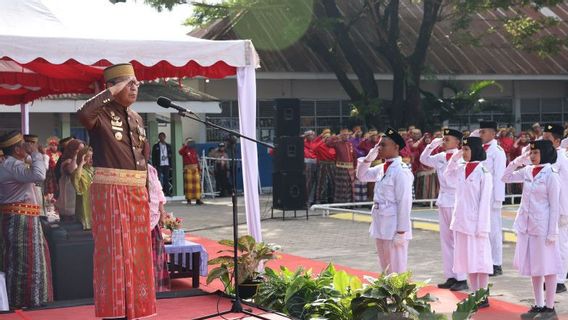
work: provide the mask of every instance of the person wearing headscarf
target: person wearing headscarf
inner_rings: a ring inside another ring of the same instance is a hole
[[[178,152],[182,157],[184,168],[183,167],[184,187],[184,193],[189,206],[192,202],[194,199],[197,205],[202,205],[203,203],[201,199],[201,169],[199,157],[197,151],[194,147],[194,140],[191,138],[187,138],[184,145],[180,148]]]
[[[489,171],[483,164],[487,156],[480,138],[471,136],[463,140],[463,148],[453,154],[444,173],[444,177],[449,185],[456,186],[452,217],[450,228],[454,233],[454,255],[453,272],[457,274],[464,273],[468,275],[469,285],[474,293],[481,288],[488,289],[489,274],[493,271],[492,264],[491,247],[489,236],[491,229],[491,221],[490,214],[491,210],[492,190],[493,179]],[[479,304],[479,308],[489,307],[489,302],[487,298]]]
[[[44,181],[46,174],[46,168],[42,154],[38,150],[37,144],[25,143],[21,133],[17,131],[12,131],[0,137],[0,146],[6,158],[0,165],[0,267],[6,275],[6,287],[10,308],[37,307],[53,300],[52,279],[48,245],[43,233],[39,217],[40,213],[40,205],[37,201],[34,189],[35,183]],[[28,165],[24,161],[30,155],[32,164]]]
[[[58,211],[61,221],[75,221],[76,205],[76,201],[77,193],[73,185],[71,177],[73,172],[77,169],[77,155],[79,151],[85,147],[84,142],[78,139],[72,139],[67,145],[64,152],[61,157],[60,175],[59,182],[59,196],[56,201],[55,205]]]
[[[420,156],[420,162],[424,165],[436,169],[440,187],[436,203],[439,213],[440,243],[441,241],[443,269],[446,280],[444,283],[438,284],[439,288],[455,291],[467,290],[467,273],[456,273],[453,271],[454,259],[454,232],[450,230],[450,226],[455,200],[456,186],[450,183],[444,175],[444,173],[452,156],[457,152],[463,137],[463,135],[460,131],[452,129],[443,129],[443,138],[437,138],[428,144]],[[440,146],[444,146],[444,151],[433,154]]]
[[[84,230],[91,230],[92,226],[92,211],[90,197],[90,188],[93,180],[94,172],[92,159],[93,155],[92,148],[88,146],[85,146],[79,150],[76,156],[76,168],[71,175],[71,181],[76,193],[75,208],[75,216],[81,223]]]
[[[107,88],[83,104],[77,114],[80,121],[88,131],[93,154],[94,177],[90,190],[93,219],[92,230],[95,245],[93,261],[95,316],[105,318],[123,318],[132,319],[149,317],[156,314],[156,301],[152,260],[147,182],[147,137],[142,117],[131,108],[137,99],[139,83],[131,63],[111,65],[102,71]]]
[[[365,158],[358,158],[357,176],[360,181],[369,182],[375,182],[371,225],[369,231],[371,237],[375,239],[379,263],[383,273],[401,273],[407,271],[408,250],[409,242],[412,238],[412,227],[410,217],[410,213],[412,209],[412,186],[414,178],[410,167],[401,160],[400,152],[405,146],[405,142],[402,136],[395,130],[388,127],[384,135],[376,146],[372,148]],[[385,159],[385,163],[371,168],[372,163],[378,157]]]
[[[556,293],[566,292],[567,290],[565,283],[568,270],[568,190],[565,188],[561,188],[560,193],[559,243],[562,261],[562,271],[557,276],[557,280]],[[551,142],[557,153],[557,160],[552,164],[553,168],[557,170],[561,181],[568,181],[568,156],[566,148],[561,147],[561,143],[564,136],[564,128],[557,124],[545,124],[544,128],[543,139]]]
[[[497,129],[497,123],[494,121],[480,121],[480,128],[471,133],[471,137],[480,137],[482,141],[484,149],[487,155],[487,159],[483,163],[484,167],[491,173],[493,180],[493,189],[491,205],[491,230],[490,237],[493,263],[494,263],[492,276],[503,275],[502,265],[503,245],[502,220],[502,216],[501,212],[503,203],[505,199],[505,184],[501,181],[507,162],[505,151],[498,144],[496,139]]]
[[[530,143],[530,152],[526,152],[511,162],[506,169],[502,179],[506,183],[523,183],[523,193],[514,226],[517,236],[513,265],[521,275],[531,277],[532,281],[535,303],[527,313],[520,316],[524,319],[556,319],[554,300],[556,292],[557,274],[562,272],[562,260],[560,254],[559,233],[560,195],[561,190],[558,171],[553,166],[557,159],[557,151],[550,140],[538,140]],[[546,288],[546,298],[544,292],[544,284]]]

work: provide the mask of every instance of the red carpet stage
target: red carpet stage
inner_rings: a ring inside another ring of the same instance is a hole
[[[158,316],[153,318],[162,320],[189,319],[217,312],[217,302],[220,301],[219,310],[223,311],[231,308],[230,300],[226,298],[220,298],[216,295],[201,295],[189,297],[158,299]],[[0,315],[0,320],[58,320],[95,319],[92,305],[76,306],[30,311],[20,311],[13,313]],[[475,319],[519,319],[519,314],[528,310],[527,306],[513,304],[490,298],[491,307],[480,311],[476,314]],[[436,288],[429,285],[420,292],[425,294],[429,293],[438,299],[433,305],[434,309],[439,313],[451,313],[455,308],[457,302],[464,298],[467,294],[453,292]],[[316,261],[301,257],[280,253],[280,259],[268,262],[268,266],[276,270],[281,265],[294,269],[301,266],[307,269],[311,268],[316,273],[328,266],[325,262]],[[210,258],[216,257],[219,250],[227,248],[212,240],[199,237],[187,236],[188,240],[202,244],[207,250]],[[191,289],[191,279],[174,279],[172,283],[172,291]],[[200,286],[204,293],[213,292],[223,289],[221,283],[217,281],[208,286],[205,283],[205,277],[201,277]],[[369,272],[336,265],[336,268],[361,277],[367,275],[377,277],[376,273]],[[255,313],[261,314],[272,319],[287,319],[277,315],[269,315],[264,311],[255,309]],[[225,317],[229,319],[242,318],[243,315],[233,314]]]

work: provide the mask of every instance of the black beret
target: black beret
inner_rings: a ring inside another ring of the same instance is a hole
[[[463,137],[463,133],[457,130],[453,129],[445,128],[443,131],[443,135],[448,135],[456,137],[457,139],[461,141]]]
[[[546,124],[544,128],[544,132],[549,132],[553,134],[555,134],[561,137],[565,136],[564,135],[564,129],[561,125],[553,124]]]
[[[483,129],[487,128],[497,130],[497,123],[494,121],[480,121],[480,129]]]
[[[463,146],[468,146],[471,150],[471,157],[470,161],[482,161],[486,160],[486,153],[484,149],[483,150],[482,142],[481,138],[477,137],[471,137],[471,136],[463,140]]]
[[[557,152],[553,145],[551,141],[547,140],[537,140],[530,143],[530,150],[540,150],[540,155],[541,157],[540,164],[549,163],[551,164],[556,162],[557,158]]]
[[[390,128],[387,128],[385,132],[385,136],[391,139],[397,144],[399,145],[399,149],[403,149],[406,145],[404,140],[402,136],[394,129],[389,127]]]

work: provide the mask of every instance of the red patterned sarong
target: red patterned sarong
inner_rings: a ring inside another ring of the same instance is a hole
[[[156,300],[155,296],[150,229],[148,196],[146,186],[146,171],[140,171],[100,168],[96,168],[93,183],[91,187],[91,202],[93,217],[92,231],[95,243],[94,260],[94,289],[95,313],[96,317],[111,318],[126,317],[130,319],[147,317],[156,314]]]

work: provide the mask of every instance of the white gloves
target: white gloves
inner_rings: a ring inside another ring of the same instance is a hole
[[[554,243],[558,240],[558,236],[556,235],[549,235],[548,237],[547,235],[546,241],[546,245],[551,245],[556,244]]]
[[[379,142],[372,148],[364,159],[364,161],[368,163],[373,161],[377,158],[378,154],[378,150],[380,141],[379,139]]]
[[[458,161],[462,159],[463,159],[463,149],[461,149],[459,150],[453,154],[451,158],[450,157],[450,161]]]
[[[432,149],[436,148],[442,144],[443,142],[443,138],[436,138],[432,140],[429,146],[429,148],[433,148]]]
[[[566,215],[560,215],[559,220],[559,227],[564,227],[568,226],[568,216]]]
[[[472,132],[470,134],[471,137],[480,137],[480,129],[477,129]]]
[[[501,201],[494,201],[492,205],[492,208],[495,209],[501,209],[503,205],[503,202]]]
[[[395,247],[399,247],[403,246],[406,242],[406,238],[404,233],[401,234],[397,233],[396,233],[393,239],[393,242]]]
[[[530,154],[529,152],[525,152],[513,160],[513,162],[517,167],[519,166],[528,165],[531,163],[530,160]]]
[[[564,138],[561,142],[560,147],[563,148],[568,148],[568,137],[566,138]]]

